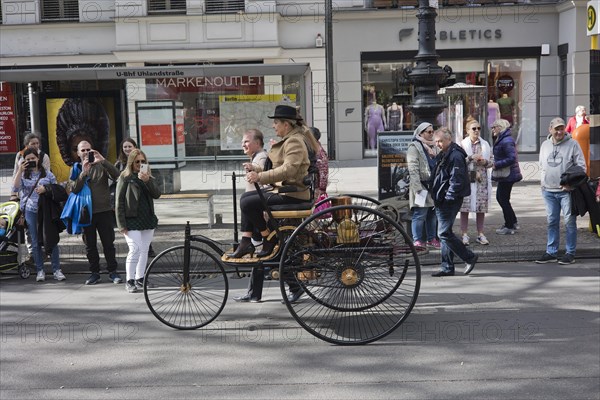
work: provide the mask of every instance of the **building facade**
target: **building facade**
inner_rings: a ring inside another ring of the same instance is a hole
[[[0,28],[0,80],[5,91],[11,93],[14,127],[3,136],[13,136],[13,145],[1,151],[14,153],[26,131],[39,132],[52,160],[55,153],[62,156],[53,168],[66,169],[72,161],[56,143],[64,135],[70,140],[75,136],[54,123],[65,113],[89,115],[87,125],[96,125],[99,113],[110,120],[108,131],[94,132],[98,136],[109,135],[107,155],[114,160],[120,139],[130,136],[138,139],[142,147],[163,145],[170,141],[163,101],[172,102],[175,135],[172,142],[185,142],[185,151],[157,152],[155,159],[174,157],[190,161],[212,161],[242,159],[241,136],[245,128],[261,128],[267,138],[274,136],[266,114],[272,112],[275,104],[286,103],[298,105],[310,125],[326,126],[324,48],[316,41],[324,26],[323,11],[308,3],[299,5],[288,1],[86,1],[2,0],[2,24]],[[149,117],[149,102],[156,102],[155,117]],[[103,108],[101,112],[89,111],[97,107]],[[85,98],[78,103],[68,99]]]
[[[417,12],[415,0],[374,1],[341,0],[333,5],[330,63],[334,82],[334,112],[331,133],[327,129],[325,27],[325,1],[183,0],[0,0],[2,15],[0,30],[0,78],[11,112],[14,128],[4,124],[3,138],[13,135],[14,146],[6,146],[1,152],[12,152],[28,130],[40,132],[52,156],[55,137],[64,134],[53,125],[66,99],[82,97],[99,100],[110,120],[108,155],[114,158],[118,141],[129,135],[143,142],[139,105],[149,106],[146,102],[172,101],[176,142],[183,140],[185,151],[176,152],[174,156],[190,161],[217,161],[243,158],[238,141],[242,129],[258,126],[270,130],[259,118],[275,103],[288,102],[298,105],[309,123],[323,130],[323,140],[338,160],[354,160],[374,156],[377,148],[369,138],[369,106],[374,103],[383,106],[386,130],[412,130],[412,119],[408,107],[414,95],[402,72],[412,65],[417,49]],[[442,90],[448,107],[437,122],[450,126],[459,137],[465,119],[471,114],[486,128],[496,115],[511,120],[521,153],[536,153],[546,133],[548,121],[555,116],[569,117],[577,104],[589,104],[589,45],[585,33],[585,1],[519,1],[511,3],[457,0],[440,2],[436,31],[439,64],[453,67],[450,86]]]
[[[586,13],[585,2],[559,2],[493,3],[474,1],[439,8],[436,23],[436,45],[440,66],[449,65],[453,70],[446,88],[439,90],[448,108],[438,117],[438,124],[449,126],[458,139],[462,138],[464,123],[469,115],[480,121],[487,139],[491,136],[488,127],[495,118],[505,118],[513,124],[512,131],[521,153],[537,153],[541,142],[548,134],[547,124],[555,116],[570,117],[578,104],[589,105],[589,43],[585,30]],[[383,107],[386,130],[413,130],[412,118],[408,108],[414,94],[402,71],[413,66],[417,50],[418,26],[416,2],[397,1],[398,7],[375,13],[370,10],[337,12],[334,18],[334,50],[336,142],[338,159],[342,160],[376,156],[372,138],[380,121],[378,105]],[[370,123],[373,115],[378,124]]]

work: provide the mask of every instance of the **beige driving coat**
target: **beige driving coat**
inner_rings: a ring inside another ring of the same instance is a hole
[[[298,191],[282,193],[282,195],[288,196],[303,200],[310,200],[310,193],[309,189],[303,182],[304,178],[308,172],[309,163],[308,153],[302,132],[303,127],[294,127],[280,142],[273,144],[269,153],[269,157],[273,165],[272,169],[258,173],[258,177],[260,185],[270,184],[274,187],[274,191],[277,192],[279,187],[284,186],[296,186]]]

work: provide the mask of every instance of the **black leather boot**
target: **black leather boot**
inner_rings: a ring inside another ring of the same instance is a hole
[[[278,243],[278,239],[276,235],[275,235],[269,240],[267,240],[267,237],[263,237],[263,241],[262,250],[255,255],[258,257],[264,257],[270,255],[273,251],[273,250]]]
[[[242,258],[243,256],[248,254],[253,255],[255,251],[255,248],[251,241],[250,237],[242,237],[241,243],[239,245],[235,252],[226,254],[230,258]]]

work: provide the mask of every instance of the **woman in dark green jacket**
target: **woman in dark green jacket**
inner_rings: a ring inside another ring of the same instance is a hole
[[[140,149],[133,149],[128,157],[127,163],[117,182],[116,193],[116,216],[118,229],[125,237],[129,250],[126,261],[126,291],[133,293],[143,288],[143,282],[148,256],[148,249],[153,238],[155,228],[157,227],[158,219],[155,214],[153,200],[159,198],[161,194],[150,171],[146,156]]]

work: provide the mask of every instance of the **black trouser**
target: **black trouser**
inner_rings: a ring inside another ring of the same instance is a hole
[[[517,221],[517,218],[513,209],[510,202],[511,193],[514,182],[498,182],[496,195],[497,203],[501,206],[503,213],[505,224],[504,222],[505,227],[510,229],[514,229]]]
[[[109,210],[104,212],[94,213],[92,217],[91,225],[83,228],[84,237],[84,241],[86,249],[86,255],[90,265],[90,271],[93,273],[100,273],[99,255],[97,245],[97,232],[102,244],[104,256],[107,263],[107,269],[110,273],[116,271],[117,267],[116,252],[114,244],[115,236],[112,217],[113,211]]]
[[[250,279],[248,287],[248,293],[252,299],[261,299],[263,290],[264,278],[264,269],[256,267],[252,269]],[[290,293],[295,293],[301,290],[301,286],[297,282],[293,276],[289,275],[290,276],[280,277],[288,284]]]
[[[258,268],[256,267],[251,269],[251,276],[249,282],[248,289],[248,293],[252,299],[256,299],[260,300],[262,297],[264,278],[264,272],[263,268]]]
[[[263,213],[265,209],[264,205],[256,191],[252,191],[243,193],[240,199],[241,217],[241,232],[253,232],[255,228],[262,232],[267,228]],[[306,202],[306,200],[297,199],[289,196],[281,195],[277,193],[269,192],[263,190],[268,205],[295,204]]]
[[[241,232],[252,232],[256,229],[262,232],[267,228],[266,222],[263,214],[265,210],[264,205],[256,191],[252,191],[243,193],[240,200],[240,207],[242,212],[241,221]],[[262,295],[264,272],[262,268],[253,268],[251,274],[248,290],[248,292],[252,298],[260,299]],[[268,205],[293,204],[303,203],[307,201],[263,190]],[[290,288],[290,292],[295,293],[302,288],[292,279],[285,279]]]

